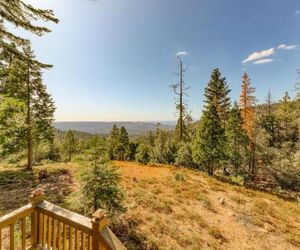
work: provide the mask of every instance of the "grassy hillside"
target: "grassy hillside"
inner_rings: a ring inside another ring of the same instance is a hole
[[[115,162],[123,175],[122,185],[126,191],[126,201],[127,211],[113,226],[114,231],[129,249],[300,249],[300,208],[299,204],[288,202],[269,194],[251,190],[242,187],[232,186],[207,176],[201,172],[169,166],[143,166],[136,163],[120,162]],[[75,174],[78,164],[49,164],[42,166],[35,167],[35,174],[30,174],[16,167],[6,165],[0,167],[0,212],[6,213],[26,203],[31,190],[39,186],[45,187],[47,199],[60,205],[65,205],[64,200],[78,188],[78,183],[75,178]],[[39,168],[47,168],[50,175],[44,182],[38,184],[37,173]]]

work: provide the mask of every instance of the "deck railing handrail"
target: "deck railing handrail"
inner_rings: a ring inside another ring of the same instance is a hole
[[[2,234],[3,229],[8,227],[9,235],[9,244],[5,243],[10,250],[15,250],[15,225],[20,222],[21,239],[19,239],[22,250],[29,249],[65,249],[74,250],[85,249],[92,250],[104,249],[113,250],[126,249],[109,228],[107,219],[103,210],[97,210],[93,215],[93,220],[86,217],[55,205],[47,201],[43,200],[43,192],[37,189],[31,197],[32,201],[31,203],[0,217],[0,250],[2,250],[3,243]],[[30,243],[27,242],[27,218],[30,218]]]

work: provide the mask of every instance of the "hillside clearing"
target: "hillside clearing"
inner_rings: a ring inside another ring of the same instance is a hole
[[[113,226],[114,231],[126,245],[128,249],[300,249],[300,206],[295,203],[288,202],[269,194],[231,185],[221,182],[198,171],[161,165],[157,166],[145,166],[131,162],[115,162],[123,176],[122,184],[127,193],[126,198],[127,211]],[[45,187],[47,199],[58,204],[63,204],[67,197],[79,188],[74,173],[79,165],[72,163],[67,164],[61,163],[35,167],[34,175],[15,167],[5,166],[0,166],[0,212],[6,213],[27,203],[29,193],[38,186]],[[37,173],[40,168],[47,168],[50,176],[39,184]]]

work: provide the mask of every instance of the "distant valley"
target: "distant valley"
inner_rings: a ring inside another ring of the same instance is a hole
[[[108,135],[113,125],[115,124],[119,127],[124,126],[126,129],[129,135],[135,135],[142,134],[146,132],[153,131],[156,129],[156,124],[159,122],[87,122],[82,121],[78,122],[54,122],[55,128],[63,131],[68,130],[73,130],[80,131],[93,134],[97,134]],[[175,125],[175,121],[163,121],[158,123],[160,123],[162,128],[166,130],[170,130],[174,129]]]

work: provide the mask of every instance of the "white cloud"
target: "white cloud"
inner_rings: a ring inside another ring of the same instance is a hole
[[[186,51],[180,51],[176,53],[176,56],[185,56],[189,53]]]
[[[289,50],[296,49],[297,45],[290,45],[282,44],[278,46],[278,49],[282,49]]]
[[[300,10],[296,10],[295,12],[295,16],[298,16],[300,14]]]
[[[255,61],[269,56],[275,53],[275,49],[274,48],[270,48],[270,49],[259,51],[253,53],[249,55],[246,59],[242,61],[242,64],[246,64],[244,63]]]
[[[253,64],[257,64],[255,65],[260,64],[264,64],[269,63],[273,61],[274,61],[274,59],[268,58],[264,59],[261,59],[253,62]]]

